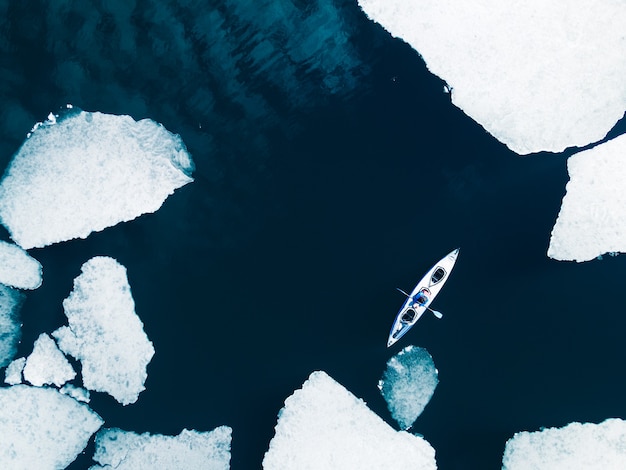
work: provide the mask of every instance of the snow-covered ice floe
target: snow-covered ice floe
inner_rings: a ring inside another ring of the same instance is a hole
[[[5,374],[5,383],[11,385],[21,384],[23,380],[22,373],[25,364],[27,358],[21,357],[14,360],[6,367]]]
[[[609,419],[599,424],[585,423],[572,423],[562,428],[551,428],[536,432],[519,432],[507,442],[503,457],[503,470],[597,470],[620,469],[626,468],[626,421],[619,419]]]
[[[378,385],[392,415],[402,429],[409,429],[431,399],[438,383],[438,373],[432,358],[426,349],[410,345],[405,348],[387,362],[387,367]]]
[[[155,469],[166,470],[228,470],[230,465],[231,427],[221,426],[209,432],[199,432],[191,430],[184,430],[177,436],[138,434],[114,428],[101,430],[96,437],[96,449],[93,459],[101,465],[92,466],[90,470],[96,470],[106,468],[114,468],[118,470],[151,470]]]
[[[0,388],[0,460],[2,468],[14,470],[58,470],[66,468],[86,446],[91,435],[97,431],[103,423],[102,419],[85,405],[53,389],[18,385],[6,388]]]
[[[59,349],[53,339],[43,332],[35,342],[32,353],[27,357],[23,372],[23,376],[26,381],[35,386],[52,385],[59,387],[75,377],[76,373],[67,359]]]
[[[20,247],[0,240],[0,283],[22,289],[36,289],[41,285],[42,279],[42,269],[41,264]]]
[[[361,470],[391,468],[395,470],[410,469],[428,470],[437,468],[434,449],[422,438],[403,431],[396,431],[374,413],[359,399],[323,372],[319,371],[311,374],[300,390],[295,391],[285,402],[284,408],[280,411],[274,435],[262,464],[265,470],[300,470],[357,469]]]
[[[143,324],[135,312],[135,305],[128,282],[125,268],[115,260],[109,257],[95,257],[86,262],[82,267],[82,272],[74,281],[74,288],[69,297],[62,302],[69,326],[64,326],[51,333],[57,340],[61,350],[81,361],[83,384],[89,390],[107,392],[123,405],[136,402],[140,392],[145,389],[144,384],[147,377],[146,367],[154,354],[154,349],[143,329]]]
[[[430,71],[444,80],[451,91],[452,102],[499,140],[519,154],[546,151],[559,152],[570,146],[582,146],[601,140],[623,115],[626,108],[626,44],[623,37],[626,20],[626,3],[620,0],[610,0],[603,2],[530,0],[522,2],[504,2],[497,0],[477,0],[461,2],[450,0],[357,0],[368,17],[382,25],[391,35],[402,39],[421,55]]]
[[[160,124],[147,119],[136,122],[130,117],[87,112],[74,108],[58,119],[51,116],[48,121],[36,126],[11,161],[0,184],[0,220],[8,229],[14,241],[26,249],[43,246],[76,238],[85,238],[91,233],[157,210],[174,190],[192,181],[193,162],[180,137],[169,132]]]
[[[547,256],[559,260],[574,260],[579,262],[591,260],[604,253],[626,252],[626,193],[623,188],[626,177],[626,134],[590,149],[576,154],[569,158],[567,163],[570,180],[567,185],[560,212],[553,228]]]
[[[6,366],[14,357],[16,353],[18,344],[21,338],[21,323],[19,314],[24,297],[20,292],[7,286],[0,284],[0,367]]]

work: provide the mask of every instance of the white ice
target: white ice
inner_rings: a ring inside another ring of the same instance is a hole
[[[60,390],[60,392],[69,396],[73,398],[78,401],[88,403],[90,400],[90,395],[89,391],[81,387],[76,386],[68,383],[63,386]]]
[[[118,470],[151,470],[155,469],[164,470],[229,470],[230,464],[231,428],[224,425],[209,432],[199,432],[192,430],[184,430],[177,436],[138,434],[117,429],[103,429],[96,435],[96,449],[93,459],[101,465],[92,466],[90,470],[114,468]]]
[[[274,435],[262,464],[265,470],[299,470],[358,469],[362,470],[391,468],[395,470],[410,469],[428,470],[437,468],[434,449],[422,438],[403,431],[396,431],[368,408],[365,403],[336,382],[324,372],[313,372],[301,388],[286,399],[284,408],[280,411]]]
[[[20,247],[0,240],[0,283],[17,288],[24,289],[36,289],[41,285],[42,279],[42,269],[41,264]]]
[[[23,372],[23,376],[26,381],[35,386],[52,385],[59,387],[76,376],[76,373],[67,359],[59,349],[53,339],[43,332],[35,342],[32,353],[27,357]]]
[[[21,384],[23,380],[22,373],[26,360],[23,356],[14,360],[6,367],[5,374],[5,383],[11,385]]]
[[[3,468],[14,470],[58,470],[66,468],[86,446],[91,435],[98,430],[103,423],[102,419],[85,405],[50,388],[30,387],[23,384],[0,389],[0,460]]]
[[[626,468],[626,422],[620,419],[609,419],[599,424],[585,423],[572,423],[562,428],[551,428],[536,432],[522,432],[518,433],[506,443],[503,459],[503,470],[598,470],[621,469]]]
[[[20,292],[7,286],[0,284],[0,367],[6,366],[14,357],[16,353],[18,344],[21,338],[21,325],[19,313],[24,297]]]
[[[144,385],[147,375],[146,368],[154,353],[154,349],[143,329],[143,324],[135,312],[135,305],[127,278],[126,269],[115,260],[108,257],[94,257],[82,266],[82,272],[74,281],[74,288],[69,297],[62,302],[69,326],[62,327],[51,334],[57,339],[61,350],[81,361],[83,384],[89,390],[106,392],[113,396],[117,401],[125,405],[136,401],[140,392],[145,389]]]
[[[160,124],[147,119],[136,122],[130,117],[87,112],[73,109],[65,116],[36,126],[13,158],[0,183],[0,220],[8,229],[14,241],[24,248],[41,247],[54,243],[76,238],[85,238],[91,233],[157,210],[174,190],[192,181],[193,163],[180,137],[169,132]]]
[[[461,2],[452,0],[357,0],[368,17],[382,25],[392,36],[401,38],[421,55],[430,71],[444,80],[451,91],[452,102],[499,140],[519,154],[545,151],[559,152],[570,146],[582,146],[601,140],[623,115],[626,108],[626,44],[623,27],[626,23],[626,3],[621,0],[590,2],[582,0],[561,1],[529,0],[521,2],[505,2],[498,0],[477,0]]]
[[[431,399],[438,383],[438,373],[432,358],[426,349],[409,345],[387,362],[387,367],[378,385],[392,415],[402,429],[409,429]]]
[[[553,228],[547,256],[560,260],[588,261],[606,252],[626,252],[626,193],[623,188],[626,177],[626,134],[588,150],[576,154],[569,158],[567,163],[570,180],[567,185],[560,212]]]

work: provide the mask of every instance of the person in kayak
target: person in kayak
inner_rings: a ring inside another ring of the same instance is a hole
[[[412,306],[415,308],[416,307],[421,307],[425,306],[428,301],[428,297],[425,294],[424,290],[421,290],[419,293],[414,296],[412,300],[413,300]]]

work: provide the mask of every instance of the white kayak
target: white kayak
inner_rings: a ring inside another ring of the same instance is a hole
[[[387,344],[387,348],[391,346],[406,334],[427,310],[432,310],[428,307],[440,291],[447,280],[455,264],[460,250],[457,248],[439,261],[432,267],[418,283],[410,294],[406,294],[407,298],[398,313],[391,329]],[[439,312],[433,312],[440,318]]]

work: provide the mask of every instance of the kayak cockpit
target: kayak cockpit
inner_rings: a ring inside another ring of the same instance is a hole
[[[410,323],[414,321],[416,315],[416,311],[411,308],[410,308],[405,311],[401,317],[401,321],[404,323]]]
[[[432,275],[430,281],[430,286],[432,286],[438,283],[443,279],[445,278],[446,274],[446,273],[445,269],[441,267],[438,267]]]

